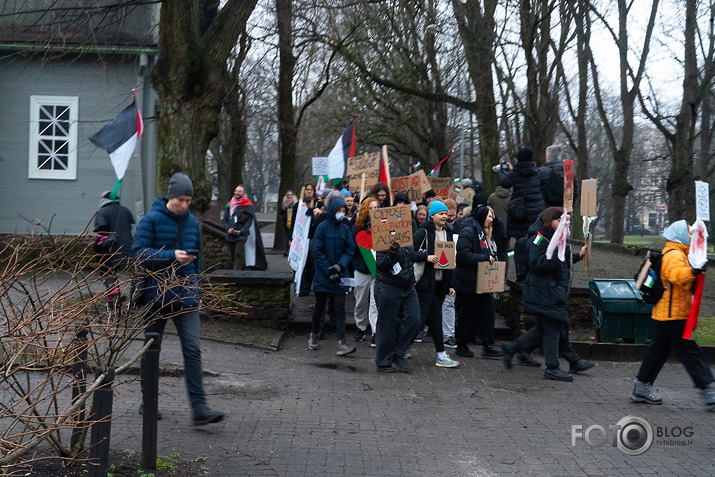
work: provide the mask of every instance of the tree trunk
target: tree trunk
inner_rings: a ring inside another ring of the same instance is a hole
[[[283,197],[288,190],[296,187],[295,180],[295,172],[297,133],[293,100],[293,81],[296,59],[293,53],[292,0],[276,0],[279,54],[278,103],[278,121],[280,165],[280,182],[278,196],[278,210],[276,216],[276,223],[273,250],[278,251],[284,250],[286,240],[284,227],[281,222],[280,211]]]

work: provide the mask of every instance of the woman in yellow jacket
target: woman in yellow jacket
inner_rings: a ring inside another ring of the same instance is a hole
[[[715,411],[715,388],[709,385],[715,381],[701,349],[694,340],[687,340],[682,337],[692,301],[693,295],[692,291],[696,276],[703,273],[704,269],[695,269],[690,266],[688,259],[690,240],[689,226],[684,219],[670,225],[662,235],[666,242],[661,268],[661,278],[666,291],[653,310],[652,317],[655,322],[653,337],[645,355],[636,379],[631,399],[635,402],[651,404],[661,404],[663,400],[652,392],[652,385],[667,360],[671,347],[699,389],[705,405],[710,411]]]

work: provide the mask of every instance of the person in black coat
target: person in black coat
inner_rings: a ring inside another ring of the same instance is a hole
[[[509,174],[500,169],[499,176],[499,185],[505,188],[513,187],[512,194],[508,207],[507,232],[508,237],[521,238],[527,234],[528,229],[538,216],[546,207],[544,203],[541,191],[541,178],[537,169],[533,163],[533,151],[528,148],[522,148],[516,153],[517,164],[513,167],[509,162]]]
[[[117,283],[117,270],[122,266],[126,265],[131,252],[132,240],[132,226],[135,222],[134,216],[125,206],[121,205],[118,199],[111,201],[110,196],[110,191],[102,193],[100,201],[100,208],[96,214],[94,231],[97,235],[94,245],[94,249],[102,279],[108,293],[106,297],[108,304],[115,302],[120,292]]]
[[[457,293],[455,304],[457,313],[455,332],[457,348],[456,355],[473,358],[474,354],[467,346],[474,336],[478,336],[484,346],[482,358],[501,358],[502,352],[493,346],[494,341],[495,301],[491,293],[476,294],[477,270],[480,264],[486,262],[495,263],[497,255],[497,247],[491,235],[491,229],[494,216],[492,210],[487,206],[473,208],[470,218],[464,218],[457,243],[456,266],[453,282]]]
[[[417,248],[414,254],[414,263],[424,263],[424,272],[416,285],[420,309],[420,329],[427,325],[432,336],[437,354],[436,366],[452,368],[459,366],[459,362],[451,359],[445,351],[442,323],[442,305],[446,295],[454,296],[455,292],[451,285],[452,271],[439,269],[439,257],[435,253],[435,241],[453,241],[452,231],[446,224],[448,209],[446,205],[438,199],[431,203],[429,210],[430,217],[422,223],[413,237],[413,243]]]
[[[524,312],[533,315],[537,318],[537,324],[519,337],[516,342],[504,344],[504,361],[507,368],[511,368],[511,360],[514,354],[524,351],[531,351],[541,340],[547,368],[544,374],[545,379],[569,382],[573,380],[572,372],[584,371],[593,367],[593,363],[581,359],[570,343],[568,335],[570,325],[569,310],[569,296],[574,262],[582,258],[586,250],[585,245],[579,252],[572,255],[571,247],[567,244],[564,262],[558,258],[557,251],[549,260],[546,253],[549,243],[558,227],[564,210],[557,207],[550,207],[542,212],[529,230],[528,259],[529,271],[523,287]],[[570,363],[569,373],[560,369],[558,355],[563,355]]]

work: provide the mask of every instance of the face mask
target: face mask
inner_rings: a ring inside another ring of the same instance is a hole
[[[335,215],[335,219],[338,221],[342,221],[345,217],[345,214],[343,213],[336,213]]]

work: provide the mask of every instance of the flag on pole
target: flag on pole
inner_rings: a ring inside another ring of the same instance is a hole
[[[89,138],[92,143],[108,152],[118,180],[110,196],[114,201],[118,193],[120,184],[126,172],[131,157],[136,146],[137,141],[143,130],[143,120],[134,99],[131,104],[120,113],[115,120],[105,126],[97,133]],[[134,97],[137,91],[134,90]]]
[[[380,177],[379,181],[384,183],[387,185],[390,192],[390,204],[394,203],[394,198],[393,193],[391,187],[391,177],[389,167],[389,160],[388,156],[387,145],[383,145],[381,158],[380,171]]]
[[[356,156],[356,150],[355,127],[352,121],[337,142],[328,156],[328,179],[342,179],[345,173],[347,158]]]
[[[441,167],[445,161],[447,161],[451,155],[451,153],[450,153],[436,165],[433,169],[427,176],[436,177],[438,177],[440,172]]]

